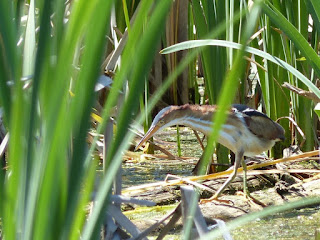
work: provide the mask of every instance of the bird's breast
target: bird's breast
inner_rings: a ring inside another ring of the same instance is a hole
[[[265,151],[269,150],[275,143],[277,141],[273,140],[265,139],[252,133],[245,124],[242,126],[224,125],[221,130],[218,142],[228,148],[235,153],[243,149],[245,156],[254,156],[260,154]]]

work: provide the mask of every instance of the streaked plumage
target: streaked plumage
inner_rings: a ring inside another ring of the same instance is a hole
[[[218,142],[228,148],[236,154],[234,173],[219,190],[216,195],[221,193],[228,184],[236,176],[236,172],[243,156],[253,156],[261,153],[271,148],[277,141],[284,140],[284,129],[277,123],[264,114],[241,104],[234,104],[228,113],[227,119],[221,130]],[[206,135],[211,134],[211,128],[212,118],[218,107],[214,105],[191,105],[187,104],[180,106],[169,106],[161,110],[155,117],[148,131],[137,145],[136,149],[137,149],[155,134],[167,127],[177,125],[184,125],[201,132]]]

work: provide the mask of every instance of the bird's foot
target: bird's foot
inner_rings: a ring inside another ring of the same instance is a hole
[[[252,196],[248,191],[243,191],[245,192],[237,192],[237,195],[243,196],[248,202],[249,204],[253,204],[258,205],[262,207],[266,207],[268,206],[264,204],[264,203],[257,199]]]

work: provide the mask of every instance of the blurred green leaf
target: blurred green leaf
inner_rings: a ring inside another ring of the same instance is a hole
[[[34,10],[35,12],[34,0],[30,0],[29,10],[26,29],[25,36],[24,46],[23,63],[23,76],[29,76],[33,74],[33,72],[35,56],[36,43],[35,38],[36,33],[35,30],[35,17]]]
[[[93,211],[84,230],[83,239],[90,239],[98,233],[101,220],[104,215],[103,211],[108,201],[108,194],[111,188],[112,182],[118,171],[117,170],[121,163],[122,147],[126,147],[128,144],[128,138],[124,138],[128,132],[128,127],[132,120],[131,114],[135,112],[139,104],[138,97],[142,92],[144,88],[144,78],[148,73],[151,66],[150,58],[155,54],[154,44],[159,37],[164,26],[165,18],[171,5],[171,1],[161,1],[156,5],[145,29],[146,34],[140,36],[139,33],[145,19],[139,16],[145,17],[148,11],[143,11],[145,6],[148,10],[150,2],[144,1],[139,10],[139,14],[131,30],[131,37],[129,40],[122,58],[122,65],[121,70],[113,82],[122,82],[124,77],[130,72],[130,89],[129,94],[121,109],[118,119],[118,130],[111,148],[108,152],[107,159],[108,164],[107,167],[107,171],[101,185],[101,187],[97,193],[97,202]],[[140,61],[132,63],[132,56],[134,56],[138,53]],[[135,48],[131,48],[131,44],[137,44]],[[107,101],[106,108],[110,107]],[[133,63],[135,67],[131,67]]]

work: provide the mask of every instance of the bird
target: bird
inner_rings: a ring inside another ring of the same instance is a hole
[[[244,156],[252,157],[257,155],[272,148],[277,141],[281,141],[285,139],[285,131],[282,126],[271,119],[263,113],[242,104],[233,104],[227,114],[227,120],[222,126],[219,134],[218,142],[232,151],[235,155],[235,159],[232,173],[224,183],[209,200],[217,200],[223,192],[234,179],[236,175],[241,162],[244,172],[244,194],[251,198],[251,197],[246,185],[246,165],[244,161]],[[153,136],[153,135],[170,126],[181,125],[189,127],[194,130],[201,132],[208,137],[212,131],[212,122],[214,115],[218,109],[218,105],[200,105],[187,104],[179,106],[173,105],[163,108],[155,117],[149,129],[145,134],[137,145],[135,151]]]

